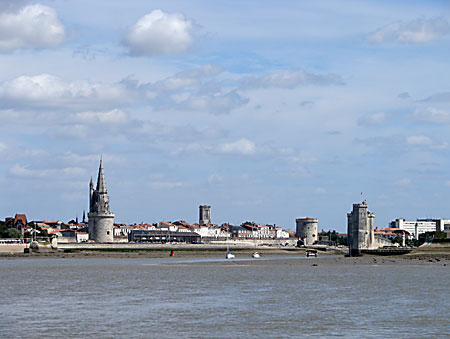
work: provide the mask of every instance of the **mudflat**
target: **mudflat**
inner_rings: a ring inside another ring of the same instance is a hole
[[[199,262],[194,261],[187,264],[202,265],[206,263],[208,258],[214,259],[214,264],[225,265],[260,265],[269,260],[278,264],[285,265],[310,265],[314,266],[333,265],[429,265],[429,264],[446,266],[450,267],[450,248],[446,247],[435,248],[417,249],[408,254],[393,256],[384,256],[366,255],[359,257],[347,257],[341,254],[334,252],[319,252],[319,257],[305,258],[305,249],[295,249],[283,250],[279,249],[263,250],[258,250],[262,258],[258,259],[252,258],[253,250],[237,250],[232,252],[236,256],[236,260],[231,260],[217,261],[217,259],[225,257],[225,251],[193,250],[182,250],[174,252],[174,258],[201,258],[206,259]],[[168,258],[171,251],[75,251],[67,253],[60,251],[45,252],[39,253],[35,252],[28,254],[21,252],[14,253],[12,249],[5,249],[3,244],[0,259],[6,260],[10,259],[17,260],[28,258],[30,259],[47,258],[61,259],[70,258],[86,259],[91,258]],[[7,245],[13,248],[17,248],[21,245]]]

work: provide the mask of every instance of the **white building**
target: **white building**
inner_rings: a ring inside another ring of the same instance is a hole
[[[288,239],[289,237],[289,233],[286,231],[285,231],[280,227],[276,227],[276,238],[279,239]]]
[[[441,220],[431,219],[418,219],[415,221],[407,221],[404,219],[397,219],[390,223],[391,228],[395,228],[400,229],[406,231],[411,235],[413,235],[415,239],[418,239],[420,234],[427,232],[434,232],[440,229],[436,228],[440,228]],[[444,223],[441,224],[444,225]]]
[[[436,222],[436,230],[438,231],[445,232],[446,227],[449,228],[450,228],[450,220],[448,219],[437,219]]]
[[[60,243],[74,243],[87,242],[89,238],[89,234],[85,232],[81,232],[69,229],[62,229],[64,230],[59,230],[56,235],[57,235],[57,241]]]

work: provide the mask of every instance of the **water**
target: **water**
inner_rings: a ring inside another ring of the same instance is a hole
[[[447,338],[450,330],[447,316],[450,308],[449,291],[449,267],[441,265],[356,265],[323,263],[317,258],[318,267],[303,259],[291,258],[225,262],[221,259],[200,258],[118,259],[104,258],[62,259],[30,258],[32,259],[0,260],[0,338],[34,337],[139,338],[236,338],[246,337],[271,338],[309,337],[418,338]]]

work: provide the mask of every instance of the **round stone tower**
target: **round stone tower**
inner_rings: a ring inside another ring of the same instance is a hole
[[[318,240],[318,219],[310,217],[305,217],[296,219],[296,236],[303,239],[305,245],[311,245]]]
[[[88,213],[89,239],[98,242],[113,242],[114,214],[109,211],[109,199],[107,192],[103,169],[102,160],[100,160],[100,164],[96,189],[94,191],[94,185],[91,177],[90,188],[90,212]]]

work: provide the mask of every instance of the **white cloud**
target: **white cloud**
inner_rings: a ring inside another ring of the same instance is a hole
[[[149,88],[149,90],[157,93],[166,92],[173,92],[186,89],[192,87],[196,85],[201,85],[203,79],[208,79],[216,76],[224,71],[222,67],[215,66],[211,65],[205,65],[192,69],[183,71],[165,79],[158,81],[153,84],[148,84],[143,86]]]
[[[7,148],[6,144],[2,143],[0,143],[0,153],[6,150]]]
[[[12,107],[16,108],[25,107],[48,107],[46,108],[58,107],[71,108],[108,106],[123,102],[127,102],[132,100],[131,93],[127,93],[123,87],[119,85],[104,85],[100,83],[93,83],[86,81],[80,81],[70,82],[59,77],[48,74],[42,74],[34,76],[21,76],[0,84],[0,104],[4,107]]]
[[[431,138],[428,137],[423,135],[418,135],[420,136],[410,136],[406,137],[406,143],[409,145],[432,145],[433,143],[431,139]]]
[[[425,43],[442,37],[450,33],[450,25],[447,19],[440,17],[435,18],[425,19],[422,18],[406,22],[397,22],[382,27],[367,36],[367,41],[374,43],[379,43],[390,42],[411,44],[420,43]]]
[[[130,120],[129,115],[122,111],[118,109],[114,109],[106,112],[79,112],[72,115],[73,121],[90,125],[103,124],[108,125],[127,124]]]
[[[383,112],[377,112],[379,113],[370,114],[363,116],[358,119],[358,124],[364,126],[372,126],[381,125],[385,122],[386,116],[387,115]]]
[[[449,148],[449,144],[446,142],[442,142],[438,144],[433,144],[431,148],[435,150],[445,150]]]
[[[77,167],[68,167],[60,169],[30,169],[24,166],[16,164],[10,168],[10,173],[15,176],[19,177],[30,178],[51,178],[55,179],[62,178],[67,178],[82,177],[86,175],[85,169]]]
[[[447,124],[450,123],[450,111],[448,110],[431,107],[427,107],[427,108],[415,110],[411,117],[414,120],[435,123],[443,123]]]
[[[304,85],[343,85],[344,83],[341,77],[338,75],[330,73],[326,74],[315,74],[303,71],[298,71],[284,70],[286,71],[273,72],[275,73],[259,76],[249,76],[241,79],[241,87],[245,89],[260,88],[286,88],[290,89]]]
[[[6,12],[0,13],[0,51],[8,51],[21,48],[45,48],[58,46],[65,41],[66,37],[65,28],[57,16],[56,11],[52,8],[39,4],[25,6],[14,12]]]
[[[243,138],[243,139],[228,143],[224,143],[220,145],[219,145],[218,149],[219,153],[232,154],[250,155],[256,153],[256,145],[251,141],[247,139]]]
[[[60,156],[61,160],[66,163],[73,164],[92,163],[96,163],[99,161],[100,153],[88,154],[80,154],[72,152],[66,152]],[[101,152],[101,156],[103,160],[103,163],[112,164],[110,163],[121,164],[126,160],[122,157],[117,155]]]
[[[175,55],[181,54],[189,50],[193,43],[193,38],[190,33],[192,25],[191,21],[185,19],[183,15],[178,13],[170,14],[157,9],[139,19],[129,30],[125,38],[124,44],[129,48],[131,55],[140,56]]]
[[[199,94],[193,94],[187,99],[180,102],[176,105],[176,108],[182,110],[189,109],[187,110],[207,112],[213,114],[226,114],[239,107],[244,105],[248,103],[249,99],[243,97],[234,90],[227,92],[222,92]]]

